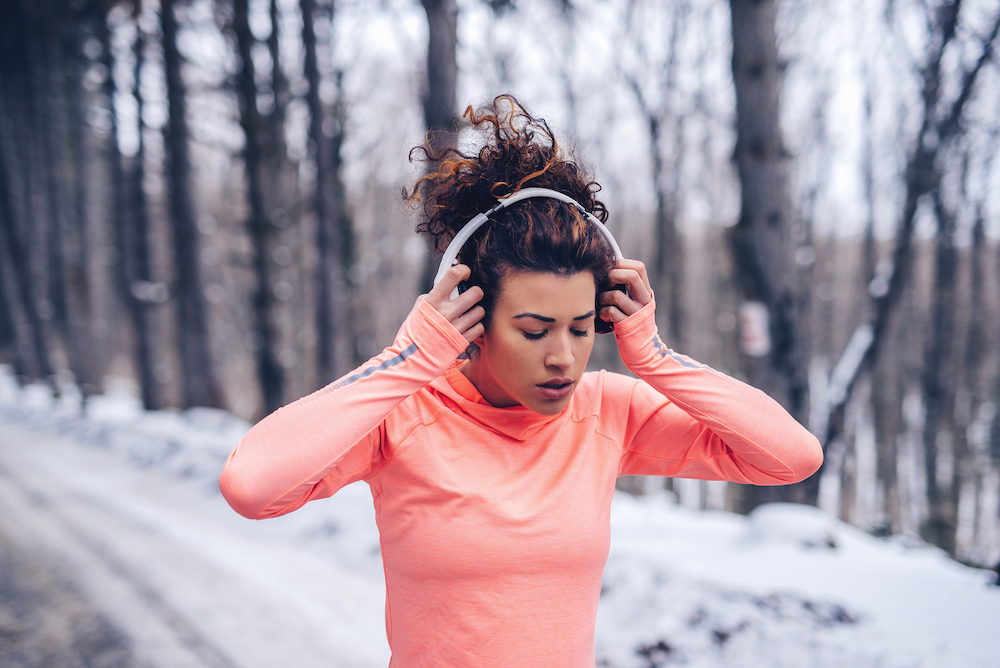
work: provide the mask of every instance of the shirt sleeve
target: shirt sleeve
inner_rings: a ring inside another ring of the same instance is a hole
[[[276,411],[259,422],[242,438],[229,457],[220,478],[220,490],[234,510],[252,520],[287,514],[312,499],[327,497],[349,483],[369,477],[386,462],[384,419],[398,404],[444,372],[466,348],[467,341],[438,311],[422,301],[408,318],[391,346],[355,370],[327,386]]]
[[[640,378],[632,387],[620,475],[654,475],[768,485],[790,484],[803,480],[819,469],[824,455],[818,440],[775,401],[763,392],[667,348],[657,335],[652,302],[614,327],[621,357],[628,368]]]

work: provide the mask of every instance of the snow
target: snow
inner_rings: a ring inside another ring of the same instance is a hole
[[[217,490],[217,477],[228,453],[250,425],[221,411],[144,412],[126,384],[91,399],[85,418],[71,389],[54,402],[43,387],[18,388],[0,367],[0,503],[6,509],[0,531],[28,531],[74,567],[94,606],[131,636],[138,659],[151,665],[322,666],[385,666],[388,660],[383,613],[384,584],[370,492],[364,484],[350,485],[329,500],[313,503],[286,517],[254,523],[232,513]],[[995,668],[1000,665],[1000,587],[990,586],[992,572],[968,568],[912,538],[875,538],[811,507],[772,503],[746,516],[680,507],[666,493],[639,498],[618,494],[612,510],[612,545],[598,614],[597,665],[620,668],[659,666],[842,666]]]

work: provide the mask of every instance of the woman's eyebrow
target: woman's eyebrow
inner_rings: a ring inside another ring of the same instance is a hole
[[[513,319],[532,318],[543,322],[550,323],[556,322],[555,318],[548,317],[532,313],[526,312],[513,317]],[[573,321],[578,321],[587,319],[596,315],[596,311],[592,310],[584,315],[578,316],[573,318]]]

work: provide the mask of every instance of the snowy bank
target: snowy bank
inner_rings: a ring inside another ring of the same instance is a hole
[[[872,537],[809,507],[780,504],[765,505],[747,517],[721,512],[698,512],[676,506],[667,495],[639,498],[618,494],[612,512],[612,544],[598,616],[597,665],[621,668],[660,666],[844,666],[997,668],[1000,664],[1000,588],[990,585],[993,573],[961,566],[941,551],[911,539]],[[7,469],[31,465],[45,474],[106,505],[127,503],[132,519],[153,526],[177,547],[160,550],[174,562],[186,550],[203,556],[186,564],[183,578],[210,588],[212,579],[190,570],[225,568],[227,589],[214,596],[195,591],[147,549],[136,567],[146,587],[160,591],[165,605],[211,635],[214,650],[238,665],[273,665],[273,657],[313,653],[316,665],[385,665],[386,655],[381,604],[384,591],[371,498],[365,484],[353,484],[329,500],[313,503],[287,517],[252,523],[229,511],[217,489],[217,477],[228,453],[249,425],[221,411],[144,412],[126,387],[92,399],[84,418],[71,391],[55,402],[43,387],[16,388],[8,372],[0,374],[0,454]],[[123,561],[143,546],[125,541],[121,534],[108,534],[105,543]],[[264,631],[280,622],[281,633]],[[249,641],[255,651],[239,653]]]

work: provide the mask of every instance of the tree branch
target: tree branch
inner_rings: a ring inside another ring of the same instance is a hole
[[[974,67],[964,73],[961,90],[953,104],[947,117],[938,124],[938,132],[943,142],[957,135],[960,129],[960,121],[963,110],[971,97],[979,74],[985,65],[993,56],[995,42],[1000,32],[1000,11],[997,16],[990,33],[985,42],[982,52]]]

